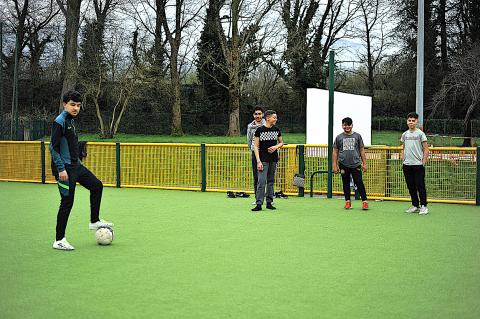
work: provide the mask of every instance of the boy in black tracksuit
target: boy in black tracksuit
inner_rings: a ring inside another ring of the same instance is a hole
[[[56,233],[56,240],[54,241],[53,248],[61,250],[74,250],[74,247],[65,239],[65,231],[68,221],[69,215],[73,206],[76,183],[79,183],[90,191],[90,196],[91,214],[89,228],[94,230],[103,226],[111,227],[114,224],[99,220],[99,212],[103,187],[103,183],[79,161],[79,147],[75,124],[75,118],[79,113],[82,100],[80,94],[75,91],[69,91],[63,97],[64,110],[55,120],[52,127],[52,134],[49,148],[52,159],[52,172],[57,181],[61,197],[61,201],[57,216]]]

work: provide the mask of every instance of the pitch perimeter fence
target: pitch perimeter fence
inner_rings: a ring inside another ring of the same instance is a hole
[[[107,186],[226,192],[231,191],[252,192],[253,180],[251,164],[251,152],[246,145],[223,144],[131,143],[111,143],[89,142],[87,145],[88,155],[82,162]],[[480,205],[480,166],[478,160],[480,148],[432,147],[426,169],[426,182],[429,201],[472,204]],[[55,183],[50,167],[51,159],[48,149],[48,142],[30,142],[0,141],[0,181],[34,182],[39,183]],[[366,149],[368,171],[363,176],[369,198],[388,200],[410,200],[402,172],[401,147],[371,147]],[[293,185],[293,178],[296,173],[305,173],[306,179],[305,185],[310,185],[310,176],[315,172],[321,170],[326,171],[328,166],[327,145],[286,145],[279,152],[280,157],[275,185],[275,189],[290,195],[303,195],[303,189],[299,189]],[[313,182],[313,189],[316,194],[325,194],[327,190],[327,174],[315,175]],[[341,179],[339,175],[333,175],[333,194],[342,195]]]

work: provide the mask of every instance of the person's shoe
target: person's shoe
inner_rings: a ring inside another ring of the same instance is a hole
[[[270,203],[266,205],[266,208],[271,210],[275,210],[277,208],[275,207]]]
[[[89,229],[92,230],[96,230],[101,227],[112,227],[113,225],[113,223],[102,220],[100,220],[94,223],[89,223]]]
[[[347,209],[351,209],[351,201],[346,201],[345,204],[344,208]]]
[[[415,213],[419,212],[419,208],[415,206],[412,206],[406,210],[405,209],[405,213]]]
[[[364,210],[368,210],[369,208],[368,202],[367,201],[363,201],[362,204],[362,209]]]
[[[256,211],[261,211],[262,209],[261,205],[256,205],[255,207],[250,210],[255,212]]]
[[[54,241],[53,246],[54,249],[69,251],[71,251],[75,249],[70,243],[69,244],[65,237],[62,240]]]
[[[419,210],[419,215],[424,215],[428,214],[428,208],[426,206],[422,205]]]
[[[242,198],[246,198],[250,197],[250,195],[245,193],[246,192],[238,192],[234,194],[236,195],[234,196]]]

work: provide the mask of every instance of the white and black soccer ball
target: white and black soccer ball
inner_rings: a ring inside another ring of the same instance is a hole
[[[100,245],[110,245],[112,242],[114,238],[114,233],[113,228],[104,226],[98,228],[95,234],[96,242]]]

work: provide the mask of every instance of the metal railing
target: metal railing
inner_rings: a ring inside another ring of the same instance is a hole
[[[88,142],[87,147],[88,154],[83,163],[107,186],[153,188],[224,192],[228,190],[249,192],[253,192],[253,180],[251,164],[251,152],[246,145],[229,144],[123,143],[108,143]],[[426,182],[429,201],[474,204],[480,204],[479,168],[478,157],[480,148],[468,147],[431,147],[426,171]],[[294,174],[300,172],[306,176],[305,185],[312,183],[314,194],[323,194],[327,192],[327,174],[318,175],[313,182],[309,180],[312,173],[320,170],[327,171],[328,164],[327,145],[286,145],[278,152],[280,156],[275,184],[275,189],[291,195],[303,195],[303,189],[299,190],[293,183]],[[0,181],[9,181],[51,183],[56,182],[50,172],[51,160],[47,142],[24,142],[0,141]],[[402,170],[401,147],[368,147],[366,151],[368,171],[363,176],[369,198],[389,200],[408,200],[409,196]],[[333,175],[333,194],[342,194],[341,179],[338,175]]]

